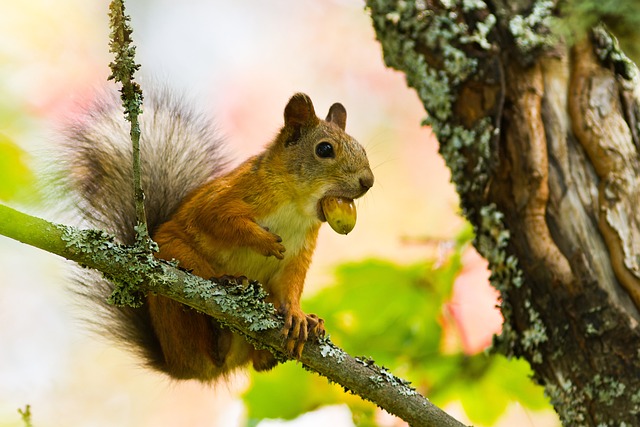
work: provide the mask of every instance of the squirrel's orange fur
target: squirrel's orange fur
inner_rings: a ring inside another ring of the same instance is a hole
[[[262,153],[249,159],[236,168],[197,187],[178,203],[171,216],[157,227],[152,236],[159,245],[158,257],[168,260],[177,259],[180,266],[202,277],[243,276],[259,281],[268,294],[267,298],[285,318],[284,334],[289,353],[299,355],[307,339],[325,334],[323,323],[317,316],[305,314],[300,307],[301,294],[321,223],[325,220],[320,201],[327,196],[354,198],[362,196],[373,184],[373,176],[364,150],[358,142],[344,132],[346,113],[341,104],[333,104],[325,121],[318,119],[308,95],[296,94],[291,98],[284,111],[284,127]],[[165,297],[148,295],[144,323],[155,335],[152,340],[147,340],[148,332],[136,327],[135,341],[151,348],[144,348],[151,365],[176,378],[193,378],[203,381],[209,381],[238,367],[251,363],[257,371],[269,369],[277,363],[272,354],[264,350],[257,350],[243,338],[223,328],[213,319]],[[96,161],[105,161],[103,153],[91,153]],[[154,192],[154,182],[148,182],[145,192]],[[166,183],[171,189],[184,183]]]

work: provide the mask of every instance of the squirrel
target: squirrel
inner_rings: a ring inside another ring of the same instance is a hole
[[[162,89],[145,95],[144,112],[140,117],[141,135],[141,174],[149,232],[159,246],[158,258],[177,261],[179,266],[207,279],[218,277],[247,277],[260,282],[268,294],[267,299],[285,319],[284,334],[289,355],[299,357],[305,342],[324,335],[324,321],[313,314],[305,314],[300,307],[300,299],[320,227],[327,218],[322,206],[323,198],[335,197],[351,200],[362,196],[373,186],[374,178],[364,148],[345,132],[346,110],[339,102],[332,105],[325,120],[317,118],[311,98],[302,93],[295,94],[284,108],[284,125],[261,153],[228,170],[222,140],[206,120],[168,90]],[[98,330],[140,355],[147,366],[177,379],[194,379],[208,383],[250,363],[256,371],[270,370],[279,362],[269,351],[256,348],[242,337],[221,326],[216,320],[163,296],[148,294],[141,308],[109,306],[104,301],[113,289],[113,285],[94,274],[85,272],[77,281],[75,291],[92,301],[92,322]],[[65,198],[74,204],[86,224],[104,229],[126,244],[134,242],[135,215],[128,125],[121,114],[116,96],[108,96],[96,102],[64,130],[57,182],[70,191]]]

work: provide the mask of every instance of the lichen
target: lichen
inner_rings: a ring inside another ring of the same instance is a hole
[[[461,36],[460,41],[466,44],[477,43],[482,49],[489,50],[492,48],[492,44],[488,41],[487,36],[494,27],[496,23],[496,19],[494,15],[490,13],[487,17],[485,21],[480,22],[476,24],[476,29],[472,34],[466,35]]]
[[[602,25],[597,25],[592,31],[594,42],[594,50],[600,61],[607,65],[611,65],[617,73],[626,79],[632,81],[636,79],[638,75],[638,68],[634,63],[623,51],[620,47],[618,40]]]
[[[535,2],[529,15],[515,15],[509,22],[509,29],[520,51],[526,56],[530,55],[534,50],[553,46],[558,41],[550,29],[552,22],[552,14],[555,2],[547,0]]]
[[[581,425],[589,418],[595,425],[612,426],[631,425],[626,422],[630,420],[626,415],[637,416],[640,412],[640,391],[636,390],[631,396],[630,400],[635,406],[626,414],[622,414],[618,419],[610,421],[590,412],[587,407],[587,402],[591,402],[595,399],[606,406],[615,407],[619,403],[618,399],[630,394],[629,388],[622,379],[606,376],[596,375],[579,388],[569,380],[565,379],[560,373],[556,373],[558,384],[547,384],[544,391],[566,425]]]
[[[520,288],[524,280],[522,271],[518,265],[517,258],[512,255],[507,255],[506,248],[509,241],[510,235],[503,222],[504,215],[500,212],[494,204],[484,205],[480,210],[480,223],[475,229],[476,235],[474,243],[480,254],[487,259],[491,271],[490,282],[502,295],[501,309],[504,319],[502,333],[498,336],[494,337],[493,346],[508,357],[512,357],[520,335],[513,329],[511,320],[513,309],[509,301],[505,296],[512,286]],[[533,335],[527,339],[528,343],[541,338]]]
[[[322,357],[330,357],[335,359],[338,364],[342,363],[345,359],[347,355],[344,351],[336,346],[331,342],[329,336],[324,338],[320,339],[320,349]]]
[[[636,392],[631,395],[631,401],[634,405],[631,411],[631,414],[636,416],[640,414],[640,390],[636,390]]]
[[[379,388],[383,387],[385,383],[385,380],[379,375],[372,375],[368,377],[372,382],[374,386],[374,387]]]
[[[450,117],[456,94],[451,89],[465,80],[477,70],[477,59],[466,54],[462,47],[472,44],[477,45],[484,49],[489,49],[492,43],[486,38],[496,22],[495,16],[488,14],[484,21],[478,21],[473,29],[459,19],[456,2],[441,2],[445,8],[438,11],[428,10],[424,2],[398,2],[394,8],[387,4],[377,0],[369,0],[368,8],[378,11],[371,16],[379,39],[383,45],[385,61],[389,66],[406,71],[408,84],[417,90],[430,116],[444,122]],[[416,51],[416,42],[421,43],[430,49],[439,52],[443,65],[438,68],[429,66],[425,56]],[[465,1],[463,8],[487,9],[484,2],[476,1]],[[403,38],[395,37],[395,31],[409,36]]]
[[[387,383],[396,388],[401,395],[406,396],[411,396],[418,395],[418,392],[414,388],[410,386],[410,382],[395,376],[391,373],[384,367],[379,367],[376,374],[369,376],[369,378],[377,387],[381,387],[383,384]]]
[[[366,356],[358,356],[353,358],[358,363],[362,364],[364,366],[371,366],[375,365],[375,361],[370,357]]]
[[[608,406],[613,406],[615,403],[617,398],[623,395],[627,386],[616,378],[608,377],[603,377],[597,373],[588,384],[584,388],[584,392],[591,400],[594,396],[602,403]]]
[[[570,380],[563,378],[561,374],[558,374],[558,385],[554,384],[547,384],[545,387],[545,394],[560,416],[565,425],[581,425],[586,419],[587,409],[585,405],[585,397],[574,384]]]
[[[279,321],[274,316],[276,312],[274,306],[270,303],[264,302],[267,294],[257,281],[250,281],[237,278],[231,278],[217,279],[217,282],[200,278],[196,276],[189,276],[185,282],[183,289],[184,295],[189,298],[198,298],[215,302],[223,313],[233,313],[243,319],[250,331],[257,331],[271,329],[280,325]]]
[[[61,227],[62,238],[66,245],[75,252],[86,255],[93,265],[116,265],[111,273],[103,272],[104,277],[114,283],[113,294],[108,298],[108,302],[117,306],[139,307],[143,303],[145,294],[141,285],[146,284],[145,289],[155,289],[159,286],[173,285],[178,278],[174,263],[156,259],[146,248],[130,247],[118,243],[113,235],[97,230],[79,230],[69,227]],[[223,313],[231,313],[242,318],[250,331],[258,331],[278,327],[281,321],[275,317],[275,309],[272,304],[263,301],[267,295],[258,282],[238,280],[231,278],[223,279],[224,283],[218,283],[192,275],[186,274],[181,277],[183,285],[181,290],[174,291],[189,299],[197,298],[214,302]]]
[[[474,223],[476,236],[474,243],[479,252],[487,259],[491,270],[491,283],[504,295],[511,286],[520,287],[524,281],[515,256],[509,256],[506,251],[509,235],[503,221],[503,216],[493,204],[480,207],[465,203],[465,199],[485,193],[491,173],[491,142],[497,132],[491,117],[481,118],[469,127],[461,126],[452,115],[460,86],[477,72],[477,60],[466,53],[469,47],[498,52],[499,48],[489,38],[498,18],[487,9],[485,2],[477,0],[440,1],[442,8],[427,9],[424,2],[398,2],[394,5],[378,0],[369,0],[368,4],[377,36],[381,43],[387,65],[405,72],[408,85],[415,88],[429,116],[422,123],[431,126],[440,144],[440,151],[452,173],[452,179],[461,198],[463,214]],[[507,299],[503,298],[502,309],[505,321],[502,337],[507,356],[511,356],[517,334],[510,327],[511,308]],[[547,3],[541,3],[524,22],[542,26],[546,22],[545,17],[549,10]],[[473,16],[484,18],[468,26],[460,14],[478,10]],[[542,339],[541,333],[529,337],[530,343]],[[425,57],[424,51],[429,51],[436,59]],[[517,21],[513,27],[518,32]]]
[[[109,65],[112,74],[107,79],[122,83],[122,98],[125,111],[125,118],[130,121],[135,122],[139,114],[141,114],[141,107],[143,98],[140,86],[134,82],[134,73],[139,70],[140,65],[135,62],[135,54],[136,48],[132,43],[131,35],[133,31],[130,25],[130,18],[125,12],[124,2],[121,0],[113,0],[109,7],[109,16],[111,33],[109,46],[111,52],[115,54],[115,58]]]
[[[483,20],[479,20],[471,27],[460,18],[459,2],[441,2],[443,10],[427,10],[422,2],[398,2],[395,9],[378,1],[369,1],[369,7],[379,11],[372,14],[378,37],[382,44],[386,65],[405,71],[408,85],[415,88],[429,116],[422,122],[432,127],[441,145],[441,152],[452,172],[452,179],[462,197],[470,192],[482,191],[487,184],[490,150],[489,146],[494,129],[489,117],[480,120],[470,128],[451,124],[453,108],[457,99],[457,88],[477,71],[477,59],[467,54],[463,48],[473,45],[489,51],[493,46],[488,37],[496,22],[496,17],[488,12]],[[481,1],[463,1],[462,11],[486,10],[486,4]],[[437,64],[430,64],[418,44],[438,54]],[[469,159],[474,159],[475,165],[468,165]]]
[[[419,395],[419,393],[412,387],[410,382],[395,376],[384,367],[377,366],[374,360],[366,356],[359,357],[355,357],[356,362],[371,369],[374,373],[368,377],[371,380],[375,387],[382,387],[386,382],[398,390],[399,393],[404,396],[408,396]]]
[[[525,300],[524,306],[527,311],[529,317],[530,327],[521,332],[521,342],[524,349],[531,353],[531,362],[539,364],[543,362],[542,354],[537,347],[542,343],[548,341],[547,331],[545,326],[542,322],[540,315],[532,306],[530,300]]]
[[[454,126],[445,125],[428,117],[423,123],[431,126],[434,131],[444,143],[441,143],[440,152],[451,171],[453,181],[459,194],[464,195],[471,193],[484,191],[489,178],[489,172],[490,144],[492,132],[491,120],[487,118],[482,119],[476,123],[473,129],[468,129],[458,125]],[[475,160],[476,164],[469,168],[469,159]],[[473,178],[469,179],[470,172]]]
[[[80,230],[70,227],[61,227],[61,239],[66,242],[67,247],[76,253],[85,255],[95,264],[103,265],[116,264],[120,267],[115,273],[103,272],[103,276],[115,285],[112,295],[108,299],[109,303],[118,306],[125,306],[138,307],[143,304],[144,294],[139,288],[145,277],[150,276],[156,271],[157,267],[152,254],[136,247],[130,248],[117,242],[116,237],[100,230]]]

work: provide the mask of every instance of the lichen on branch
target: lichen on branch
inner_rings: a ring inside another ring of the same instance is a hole
[[[131,35],[133,30],[129,24],[130,18],[125,12],[124,0],[112,0],[109,7],[109,16],[111,32],[109,45],[111,52],[115,54],[115,59],[109,65],[112,74],[107,78],[122,84],[121,97],[124,107],[125,117],[131,124],[130,134],[132,145],[132,168],[137,224],[135,228],[136,234],[136,241],[139,246],[148,252],[157,251],[157,245],[151,240],[148,230],[144,202],[144,194],[141,183],[140,136],[140,129],[138,117],[142,112],[141,108],[143,99],[142,91],[139,84],[134,81],[134,74],[141,66],[135,62],[135,47],[132,43]]]
[[[125,6],[123,0],[112,0],[109,9],[109,18],[111,31],[109,44],[110,52],[114,54],[115,58],[109,65],[111,70],[111,74],[108,79],[122,84],[121,96],[127,120],[131,121],[141,114],[141,107],[143,99],[142,91],[138,83],[134,81],[134,73],[140,69],[140,64],[136,64],[135,59],[135,52],[136,48],[132,43],[132,39],[131,35],[133,31],[129,23],[131,18],[125,13]]]

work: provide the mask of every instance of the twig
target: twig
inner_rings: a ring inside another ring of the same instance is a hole
[[[32,414],[31,413],[31,407],[28,403],[23,411],[23,409],[18,409],[18,413],[20,414],[25,427],[33,427],[32,421],[31,418]]]
[[[137,222],[136,231],[137,243],[150,250],[152,244],[148,231],[144,203],[144,194],[141,183],[140,160],[140,129],[138,117],[142,112],[141,107],[143,99],[142,91],[138,83],[134,81],[134,74],[141,66],[135,63],[135,48],[132,44],[132,30],[129,24],[130,18],[125,12],[124,0],[112,0],[109,9],[110,26],[111,30],[109,47],[111,52],[115,54],[115,60],[108,65],[112,72],[108,79],[122,84],[121,93],[126,119],[131,122],[131,137],[133,153],[133,178]]]

